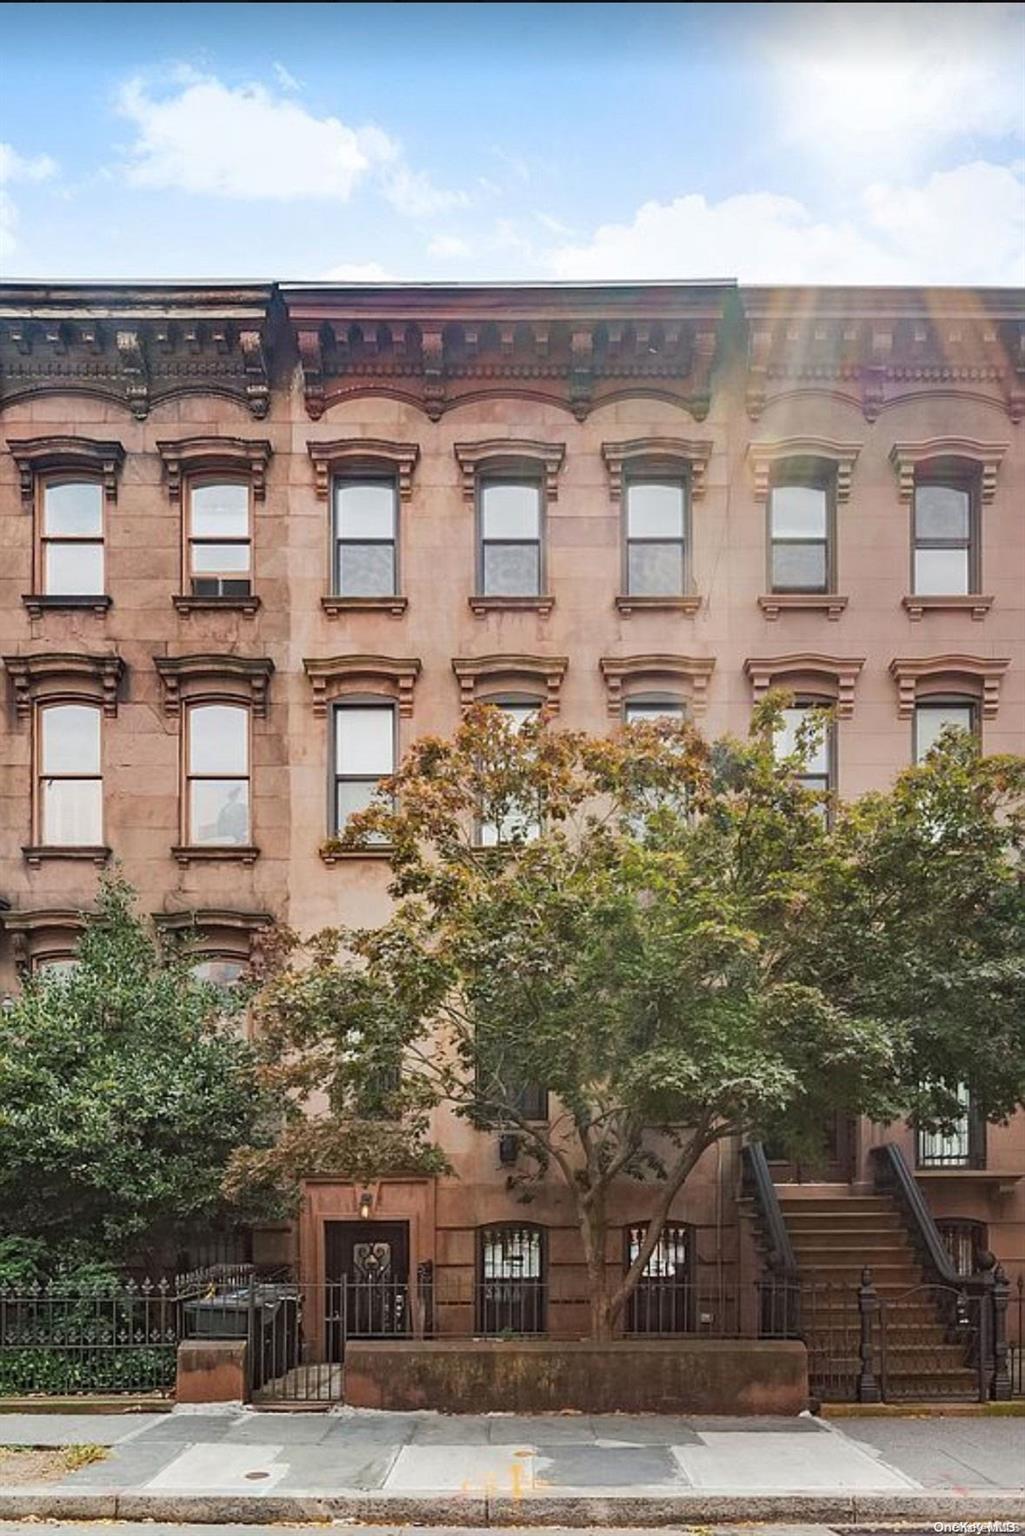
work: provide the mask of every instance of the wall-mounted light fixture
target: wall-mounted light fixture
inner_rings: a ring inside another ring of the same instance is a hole
[[[359,1196],[358,1205],[358,1214],[361,1220],[365,1221],[369,1219],[371,1214],[373,1201],[372,1196],[369,1190],[364,1189]]]

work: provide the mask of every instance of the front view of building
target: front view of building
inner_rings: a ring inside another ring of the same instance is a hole
[[[158,923],[201,931],[196,964],[226,983],[257,958],[267,925],[284,920],[301,931],[386,917],[388,866],[379,856],[338,852],[331,839],[421,732],[448,733],[475,699],[525,712],[544,704],[560,724],[599,733],[645,713],[685,713],[711,735],[745,732],[752,705],[773,685],[790,689],[797,709],[828,701],[836,721],[808,776],[846,798],[885,786],[953,721],[977,732],[987,753],[1025,748],[1025,303],[999,290],[771,289],[700,283],[550,287],[4,286],[0,291],[0,644],[4,673],[0,831],[0,990],[14,990],[25,971],[72,961],[82,912],[94,904],[97,872],[115,857]],[[508,1195],[500,1141],[439,1112],[436,1129],[455,1174],[362,1187],[323,1176],[307,1182],[298,1228],[256,1234],[258,1258],[300,1257],[308,1274],[351,1273],[369,1242],[384,1246],[397,1279],[431,1267],[438,1284],[501,1278],[530,1285],[537,1329],[579,1333],[584,1292],[578,1234],[555,1182],[526,1211]],[[868,1190],[872,1145],[897,1142],[959,1265],[990,1247],[1015,1281],[1025,1247],[1025,1121],[987,1127],[968,1101],[958,1135],[937,1137],[864,1123],[835,1125],[828,1168],[771,1164],[787,1209]],[[679,1198],[658,1264],[702,1279],[708,1308],[753,1277],[757,1258],[740,1192],[740,1148],[711,1152]],[[609,1265],[623,1267],[647,1215],[648,1191],[624,1181]],[[803,1264],[842,1274],[845,1260],[806,1242]]]

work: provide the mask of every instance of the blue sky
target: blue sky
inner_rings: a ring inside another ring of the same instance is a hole
[[[489,280],[739,277],[744,282],[1025,282],[1025,5],[1019,4],[522,4],[146,4],[0,4],[0,268],[6,277]]]

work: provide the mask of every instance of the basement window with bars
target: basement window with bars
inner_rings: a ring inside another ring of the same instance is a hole
[[[534,1225],[496,1224],[480,1228],[478,1234],[478,1270],[477,1331],[485,1335],[506,1334],[539,1334],[545,1332],[547,1303],[547,1256],[544,1229]]]
[[[694,1289],[692,1281],[693,1247],[691,1228],[686,1224],[670,1223],[663,1228],[636,1287],[627,1304],[626,1331],[635,1334],[677,1334],[692,1331],[694,1316]],[[647,1224],[639,1224],[626,1228],[625,1269],[629,1269],[636,1260],[647,1234]]]
[[[976,1273],[979,1268],[979,1257],[988,1247],[987,1228],[985,1223],[965,1218],[937,1219],[937,1228],[957,1274],[964,1278]]]

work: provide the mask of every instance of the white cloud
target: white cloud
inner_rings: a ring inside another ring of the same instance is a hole
[[[1025,9],[1019,4],[989,3],[929,5],[895,3],[770,6],[772,25],[757,35],[757,47],[766,64],[782,139],[827,162],[835,174],[864,173],[866,166],[908,166],[955,140],[969,136],[996,137],[1022,135],[1021,62],[1025,45]]]
[[[1021,251],[1025,237],[1025,188],[1009,167],[977,162],[934,175],[921,185],[873,184],[853,203],[847,216],[835,222],[816,220],[800,200],[767,192],[741,194],[711,204],[700,193],[642,205],[630,223],[601,225],[587,244],[564,244],[549,253],[548,263],[555,276],[568,280],[675,279],[737,276],[746,283],[1020,283],[1022,276]]]
[[[10,143],[0,143],[0,254],[6,261],[17,245],[16,228],[19,222],[19,214],[17,206],[7,189],[11,184],[19,182],[36,183],[50,179],[57,173],[58,167],[55,161],[46,154],[26,157],[18,153]]]
[[[287,91],[300,91],[303,83],[279,61],[274,61],[272,67],[276,78],[281,88]]]
[[[449,258],[461,259],[468,258],[472,253],[471,248],[465,240],[457,236],[439,235],[431,240],[427,247],[427,254],[432,257],[444,259]]]
[[[467,201],[464,193],[437,189],[426,174],[408,167],[400,144],[374,124],[353,127],[332,116],[317,117],[298,102],[257,83],[231,87],[214,77],[180,70],[172,93],[157,98],[139,77],[125,82],[118,93],[117,110],[135,126],[136,134],[123,171],[131,185],[149,188],[175,188],[190,193],[250,200],[295,201],[305,199],[347,201],[361,182],[373,181],[396,210],[411,217],[425,217]],[[299,84],[280,66],[275,66],[284,87],[291,91]]]
[[[333,266],[321,275],[321,280],[328,282],[381,283],[395,280],[394,275],[386,270],[381,264],[372,261],[364,263],[343,263]]]

